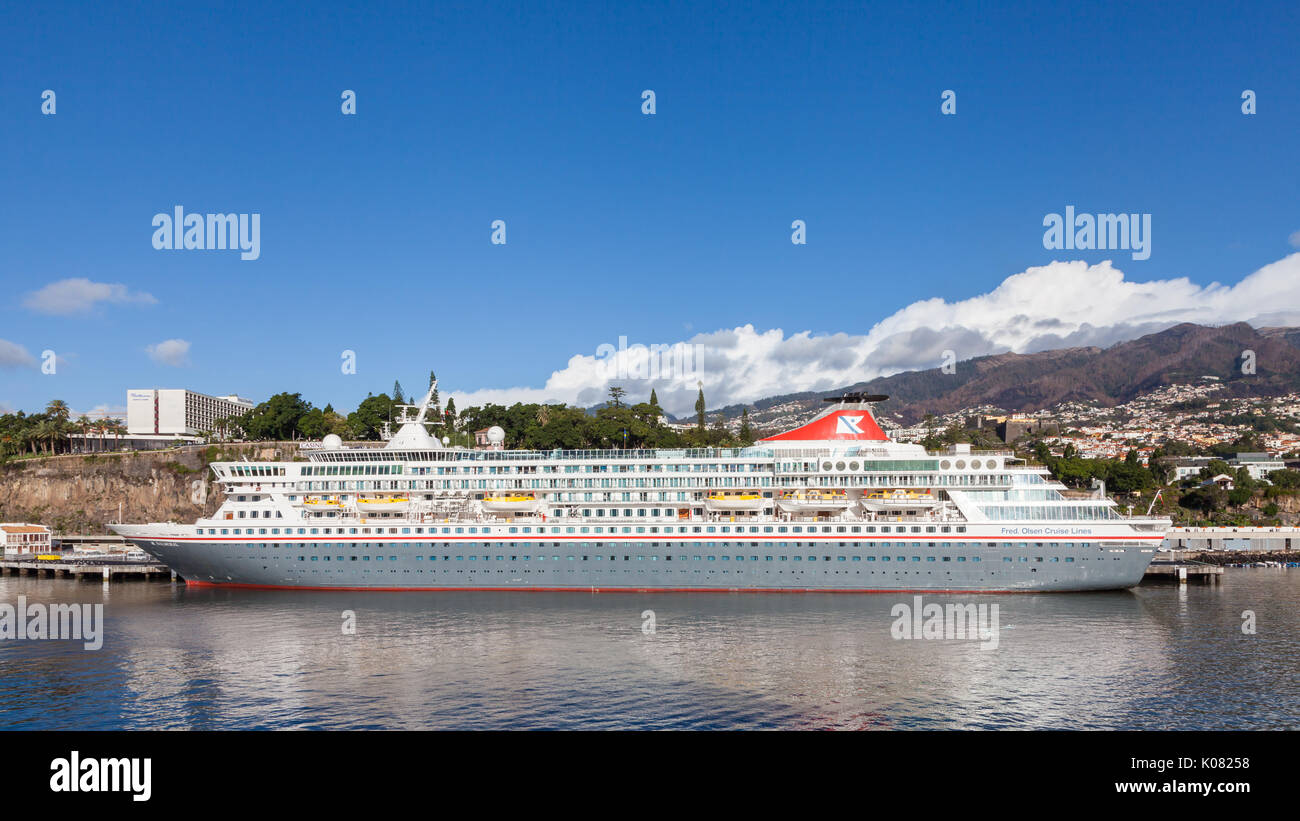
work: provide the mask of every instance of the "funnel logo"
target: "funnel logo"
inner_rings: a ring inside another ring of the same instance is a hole
[[[853,416],[842,415],[837,418],[837,424],[836,433],[841,434],[862,435],[863,433],[858,423],[865,417],[863,415]]]

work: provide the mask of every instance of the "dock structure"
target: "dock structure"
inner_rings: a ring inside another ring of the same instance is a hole
[[[71,558],[56,560],[23,559],[0,559],[0,574],[19,576],[71,577],[84,581],[100,581],[104,583],[125,580],[176,580],[176,574],[166,566],[151,560],[147,561],[113,558],[102,559],[86,558]]]
[[[1143,578],[1143,583],[1186,583],[1194,581],[1204,584],[1213,584],[1221,582],[1225,570],[1222,566],[1207,564],[1179,562],[1154,562],[1148,566]]]

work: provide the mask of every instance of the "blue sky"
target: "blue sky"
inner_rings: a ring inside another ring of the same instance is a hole
[[[343,4],[220,4],[8,5],[0,31],[0,282],[0,408],[38,409],[55,396],[80,409],[123,406],[127,387],[181,387],[260,399],[283,389],[344,409],[400,380],[410,390],[435,368],[445,391],[534,388],[604,342],[674,343],[721,331],[707,386],[712,404],[757,398],[777,386],[873,375],[881,345],[853,347],[889,316],[934,298],[976,309],[1011,276],[1060,259],[1098,265],[1043,274],[1045,291],[1061,278],[1105,276],[1108,259],[1128,283],[1173,282],[1192,314],[1212,282],[1230,286],[1296,251],[1288,239],[1300,229],[1300,65],[1298,4],[838,4]],[[155,250],[151,218],[179,204],[188,211],[261,214],[261,258],[243,262],[237,252]],[[1139,262],[1126,252],[1045,250],[1043,216],[1065,210],[1152,214],[1152,256]],[[1045,346],[1032,334],[998,342],[996,315],[958,355]],[[43,287],[84,278],[120,300],[66,301]],[[1063,330],[1147,326],[1098,307]],[[167,364],[147,352],[167,339],[190,343]],[[904,342],[937,323],[914,309]],[[906,368],[938,364],[930,352],[891,360]],[[942,90],[957,91],[957,115],[940,114]],[[790,243],[792,220],[807,221],[807,245]],[[1054,309],[1028,297],[1018,313],[1035,317]],[[356,90],[357,115],[340,113],[342,90]],[[1242,89],[1256,91],[1258,114],[1241,114]],[[58,353],[57,374],[40,373],[40,352]],[[490,243],[492,220],[506,220],[507,244]],[[357,374],[340,373],[342,350],[357,352]],[[656,114],[641,114],[641,90],[656,91]],[[42,90],[57,92],[55,115],[41,114]],[[751,344],[744,364],[723,354]],[[1209,322],[1243,318],[1240,305]],[[539,398],[535,391],[474,396]]]

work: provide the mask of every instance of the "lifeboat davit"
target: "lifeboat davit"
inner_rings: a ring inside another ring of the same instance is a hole
[[[706,498],[706,508],[713,511],[751,511],[763,509],[766,500],[756,491],[716,491],[709,494]]]
[[[487,495],[482,499],[482,506],[485,511],[495,513],[519,513],[534,512],[541,504],[534,494],[528,493],[502,493]]]
[[[862,496],[861,503],[863,507],[873,511],[906,510],[927,510],[938,506],[941,502],[934,495],[928,492],[919,492],[899,489],[897,490],[878,491]]]
[[[793,513],[802,512],[829,512],[842,511],[850,505],[850,501],[843,490],[824,490],[810,489],[786,491],[777,499],[777,503],[782,510]]]

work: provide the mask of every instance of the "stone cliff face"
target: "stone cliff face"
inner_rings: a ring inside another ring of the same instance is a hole
[[[106,523],[117,520],[120,506],[122,522],[133,523],[174,521],[188,523],[213,512],[222,502],[208,465],[209,461],[294,459],[298,452],[291,442],[274,445],[246,445],[217,448],[189,448],[167,452],[55,457],[0,465],[0,520],[38,523],[52,527],[56,534],[107,533]]]

